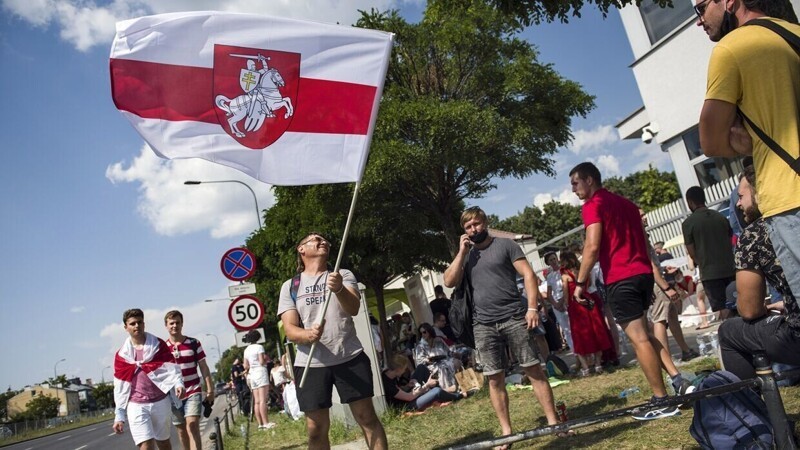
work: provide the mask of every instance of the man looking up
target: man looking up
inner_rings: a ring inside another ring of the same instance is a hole
[[[649,420],[672,416],[679,413],[678,408],[662,406],[668,395],[661,374],[662,364],[666,363],[673,366],[670,353],[649,333],[645,314],[651,303],[654,284],[653,270],[649,256],[645,232],[637,206],[628,200],[603,188],[600,172],[594,164],[586,162],[577,165],[569,173],[573,192],[583,201],[582,216],[586,231],[583,255],[574,293],[575,301],[581,301],[593,266],[599,260],[606,286],[607,301],[617,322],[626,333],[653,393],[649,405],[640,411],[634,412],[633,417],[639,420]],[[684,393],[688,384],[678,375],[672,380],[677,392]]]
[[[374,394],[370,362],[356,334],[353,318],[360,310],[360,295],[356,279],[350,270],[341,269],[338,273],[329,271],[327,266],[331,244],[319,233],[313,232],[304,236],[295,247],[298,265],[296,276],[282,284],[277,313],[283,322],[287,338],[298,345],[295,363],[295,380],[302,380],[311,345],[317,342],[304,386],[297,385],[297,394],[300,410],[306,414],[306,418],[310,449],[330,449],[329,435],[330,421],[329,409],[332,405],[332,389],[335,384],[341,402],[349,405],[354,418],[363,431],[369,449],[386,449],[388,445],[384,429],[373,407],[372,398]],[[319,315],[329,291],[332,295],[326,314],[324,326],[319,323]]]
[[[552,392],[547,377],[541,367],[536,344],[531,330],[539,324],[538,304],[540,295],[538,289],[539,282],[518,244],[511,240],[489,236],[487,215],[480,208],[472,207],[461,214],[461,224],[465,232],[460,238],[458,252],[444,274],[444,284],[451,288],[461,284],[462,277],[466,276],[473,290],[474,337],[483,367],[483,374],[489,378],[490,399],[504,436],[512,432],[505,378],[504,352],[506,344],[530,380],[535,394],[551,426],[558,423]],[[521,302],[516,280],[517,274],[522,276],[528,300],[527,309]]]
[[[682,224],[684,242],[689,256],[700,271],[705,292],[713,311],[718,313],[719,320],[723,320],[735,314],[735,305],[726,305],[726,289],[734,280],[735,271],[731,241],[732,232],[728,220],[719,213],[707,208],[705,194],[701,188],[696,185],[687,190],[685,196],[688,207],[692,213]]]
[[[115,419],[112,428],[115,433],[119,434],[123,433],[124,423],[130,419],[130,431],[135,443],[140,450],[171,450],[170,435],[170,412],[172,404],[169,393],[173,388],[179,398],[184,394],[184,387],[179,367],[174,363],[172,355],[166,343],[154,335],[145,332],[144,314],[141,309],[129,309],[124,312],[123,317],[124,328],[129,336],[115,356],[114,367],[114,383]]]
[[[167,343],[171,350],[175,362],[181,369],[185,392],[181,398],[182,404],[181,408],[173,411],[172,423],[176,426],[181,444],[184,450],[202,450],[202,444],[200,430],[200,416],[203,409],[199,371],[206,385],[206,398],[205,403],[210,407],[214,401],[214,386],[200,340],[182,335],[183,319],[182,313],[176,309],[165,314],[165,326],[170,336]]]
[[[800,155],[800,70],[800,55],[781,37],[773,31],[750,23],[755,19],[766,20],[800,37],[800,28],[788,2],[768,0],[695,0],[695,11],[698,17],[697,25],[702,27],[712,41],[718,42],[712,52],[708,68],[707,89],[699,123],[701,148],[708,157],[736,157],[752,153],[754,163],[759,204],[776,253],[793,292],[800,292],[800,240],[796,237],[800,224],[800,165],[797,160]],[[754,125],[775,144],[775,151],[755,130]],[[750,119],[745,129],[742,117]],[[794,169],[788,164],[794,159]]]

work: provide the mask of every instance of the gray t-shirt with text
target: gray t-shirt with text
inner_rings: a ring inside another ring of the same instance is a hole
[[[518,244],[509,239],[501,238],[494,238],[489,246],[481,251],[475,248],[471,249],[467,263],[465,276],[469,275],[473,290],[474,312],[474,320],[479,323],[488,324],[506,320],[513,316],[524,316],[527,310],[520,300],[520,295],[516,282],[517,272],[513,264],[517,259],[525,259],[524,253]]]
[[[328,367],[338,365],[350,360],[362,352],[363,348],[356,334],[353,318],[342,309],[336,295],[332,294],[329,307],[326,312],[324,329],[321,338],[316,347],[310,367]],[[302,326],[307,329],[318,322],[318,317],[328,293],[326,285],[328,272],[318,276],[309,276],[302,274],[296,300],[292,300],[290,292],[291,279],[282,284],[280,294],[277,314],[279,318],[285,311],[293,309],[297,310]],[[304,367],[308,358],[310,345],[298,344],[295,366]],[[340,269],[344,286],[354,288],[358,291],[356,277],[348,270]]]

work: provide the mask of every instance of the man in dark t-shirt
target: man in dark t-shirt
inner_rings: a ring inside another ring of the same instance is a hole
[[[727,219],[718,212],[706,208],[706,200],[704,191],[699,186],[693,186],[687,190],[685,196],[687,204],[692,213],[682,224],[682,229],[685,245],[689,256],[699,268],[705,291],[714,312],[718,312],[720,320],[724,320],[735,315],[735,306],[726,304],[726,298],[725,291],[728,285],[734,281],[735,270],[731,242],[732,230]]]
[[[474,206],[461,214],[461,224],[465,232],[459,239],[458,252],[444,274],[444,285],[455,288],[465,276],[472,290],[475,343],[483,366],[483,374],[488,378],[491,402],[500,423],[502,434],[507,435],[512,432],[505,381],[506,358],[504,353],[506,344],[530,381],[537,398],[544,411],[549,425],[558,424],[551,387],[542,368],[532,329],[539,325],[538,301],[540,296],[538,288],[539,281],[518,244],[509,239],[497,238],[489,235],[488,218],[483,210]],[[521,301],[516,282],[517,275],[522,276],[528,299],[527,308]]]
[[[738,188],[739,198],[736,206],[744,212],[745,220],[748,224],[740,236],[735,249],[736,281],[739,317],[727,320],[719,328],[720,347],[725,368],[735,374],[741,379],[755,378],[753,359],[754,353],[765,353],[771,361],[800,366],[800,309],[787,281],[772,244],[765,220],[761,215],[755,195],[755,174],[752,166],[746,166]],[[783,302],[765,305],[766,280],[783,295]],[[782,311],[786,314],[775,314]]]
[[[436,314],[440,312],[444,314],[446,318],[448,317],[450,305],[450,299],[446,295],[442,286],[437,284],[434,288],[434,292],[435,298],[429,304],[433,317],[436,317]]]

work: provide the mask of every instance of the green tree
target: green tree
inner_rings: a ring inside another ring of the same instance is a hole
[[[61,374],[63,375],[59,375],[55,378],[51,377],[44,381],[43,383],[46,383],[52,386],[67,386],[68,382],[67,378],[65,374]]]
[[[98,409],[104,409],[113,407],[114,405],[113,391],[114,391],[113,383],[106,383],[102,384],[94,385],[92,393],[95,399],[96,403]]]
[[[458,219],[465,199],[481,197],[494,187],[493,178],[524,177],[536,173],[552,174],[552,155],[573,138],[570,129],[572,117],[585,115],[594,107],[594,99],[576,83],[562,78],[551,65],[539,63],[537,48],[515,36],[519,23],[479,0],[430,0],[421,22],[415,24],[407,23],[396,11],[363,13],[357,26],[392,31],[396,36],[368,166],[380,172],[383,184],[394,188],[408,206],[407,210],[423,212],[443,232],[451,254],[455,254],[458,235],[462,233]]]
[[[582,220],[579,206],[562,203],[556,201],[552,201],[544,205],[541,209],[535,206],[526,207],[522,212],[503,220],[498,228],[507,231],[532,235],[537,244],[542,244],[553,238],[582,224]],[[576,240],[580,240],[580,235],[560,244],[565,245]]]
[[[4,420],[8,418],[8,401],[13,397],[19,393],[19,391],[14,391],[9,387],[7,391],[1,394],[0,395],[0,420]]]
[[[650,165],[646,170],[635,172],[623,177],[612,177],[603,181],[603,186],[610,191],[622,195],[635,203],[646,212],[656,209],[681,198],[681,193],[674,172],[662,172]]]
[[[37,395],[26,404],[26,410],[13,418],[13,420],[28,420],[45,419],[55,417],[58,415],[58,410],[61,402],[58,398],[46,395]]]

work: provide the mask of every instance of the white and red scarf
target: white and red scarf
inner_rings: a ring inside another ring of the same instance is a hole
[[[173,357],[166,343],[159,338],[149,333],[145,333],[146,339],[143,349],[143,357],[142,361],[136,361],[134,345],[129,337],[115,356],[114,367],[114,396],[117,414],[117,421],[125,421],[126,416],[125,412],[131,393],[131,383],[137,371],[142,369],[151,381],[164,393],[169,394],[172,389],[178,386],[183,386],[181,371],[178,365],[174,363]]]

